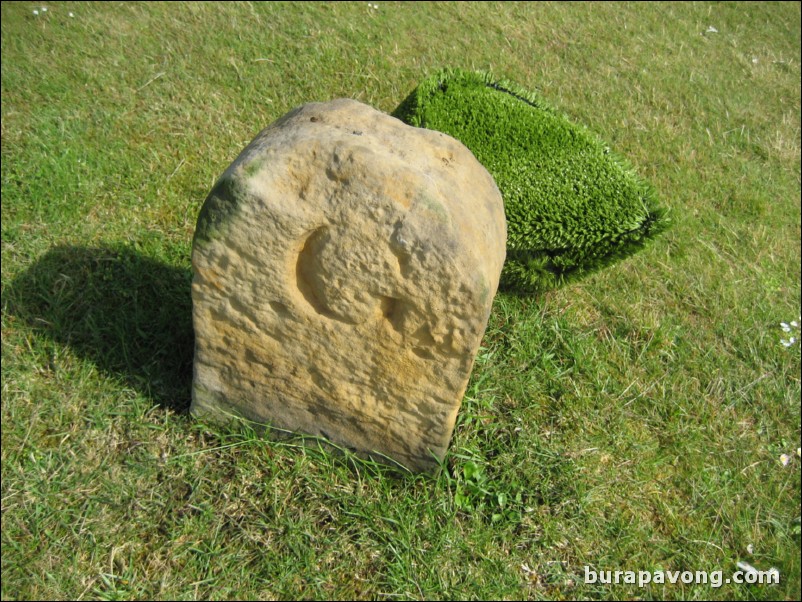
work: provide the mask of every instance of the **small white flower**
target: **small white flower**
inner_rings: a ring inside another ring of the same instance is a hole
[[[43,13],[48,11],[47,7],[41,7],[41,10]]]
[[[802,447],[798,447],[797,452],[796,452],[798,457],[802,457]]]
[[[752,543],[748,544],[746,549],[748,554],[752,555],[754,552],[754,547]]]
[[[790,324],[791,326],[795,328],[799,328],[799,323],[796,321],[792,321]]]
[[[72,18],[73,16],[74,18],[74,15],[71,11],[70,13],[69,11],[68,16]]]
[[[779,577],[780,579],[779,571],[776,567],[772,567],[767,571],[767,575],[772,579],[776,579],[775,583],[779,583]]]
[[[787,466],[790,463],[791,457],[786,454],[781,454],[779,458],[780,461],[783,466]]]
[[[791,328],[788,323],[782,322],[780,324],[782,330],[787,333],[791,332]]]
[[[748,563],[739,560],[736,564],[737,568],[746,573],[756,577],[759,575],[757,569]]]
[[[709,26],[706,31],[706,33],[718,33],[718,31],[715,27],[711,26]]]
[[[39,11],[34,9],[33,11],[32,11],[35,16],[38,16],[39,15]]]

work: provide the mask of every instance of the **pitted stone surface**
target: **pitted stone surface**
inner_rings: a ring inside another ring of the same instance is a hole
[[[321,436],[365,455],[389,458],[413,470],[431,470],[446,453],[454,423],[486,325],[505,255],[506,225],[502,199],[491,177],[462,144],[441,133],[414,128],[354,100],[339,100],[326,103],[311,103],[294,110],[260,133],[221,176],[202,208],[193,244],[193,318],[196,337],[192,413],[222,416],[235,414],[282,429]]]

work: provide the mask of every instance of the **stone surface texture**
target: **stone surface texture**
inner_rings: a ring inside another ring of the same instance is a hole
[[[412,127],[356,101],[342,99],[326,103],[310,103],[292,111],[260,133],[221,176],[201,209],[193,245],[193,318],[196,338],[192,410],[195,415],[237,415],[285,430],[321,436],[368,457],[388,458],[414,471],[432,470],[445,454],[495,294],[505,256],[506,224],[502,199],[493,179],[462,144],[441,133]]]

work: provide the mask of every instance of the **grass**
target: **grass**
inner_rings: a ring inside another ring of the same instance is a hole
[[[378,3],[233,3],[195,4],[57,3],[36,17],[37,3],[2,3],[2,599],[189,599],[205,598],[416,599],[800,599],[800,346],[783,347],[781,324],[800,314],[800,5],[796,3]],[[189,418],[192,347],[189,252],[197,214],[217,176],[260,129],[302,102],[348,96],[389,112],[427,75],[444,66],[488,70],[540,92],[574,120],[587,125],[633,163],[671,211],[672,227],[643,252],[578,283],[538,297],[498,295],[444,468],[436,478],[395,476],[384,469],[288,441],[266,442],[245,425],[224,429]],[[611,585],[583,583],[584,565],[597,570],[720,570],[729,578],[738,561],[781,571],[780,585]]]

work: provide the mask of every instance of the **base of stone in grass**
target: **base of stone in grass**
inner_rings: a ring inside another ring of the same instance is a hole
[[[490,74],[453,69],[440,71],[423,81],[392,114],[409,124],[444,132],[465,144],[493,176],[502,193],[508,224],[508,251],[501,281],[502,287],[526,293],[542,292],[596,271],[637,251],[666,227],[664,212],[656,202],[652,188],[601,141],[584,128],[573,123],[547,104],[541,97],[510,82],[495,79]]]
[[[442,133],[412,127],[355,101],[340,100],[327,103],[312,103],[296,109],[259,134],[222,175],[202,207],[193,244],[193,318],[196,337],[192,413],[222,417],[237,415],[284,430],[320,436],[369,458],[392,461],[415,471],[433,470],[444,457],[497,287],[505,254],[506,228],[501,195],[489,174],[463,145]]]

